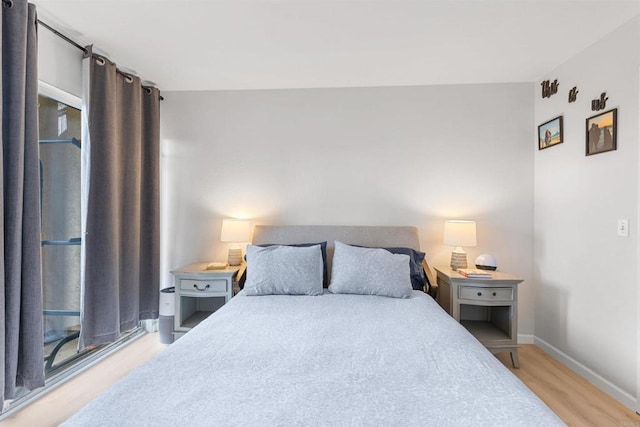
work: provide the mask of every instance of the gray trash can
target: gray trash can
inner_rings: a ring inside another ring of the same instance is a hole
[[[160,341],[163,344],[172,344],[174,340],[174,329],[175,307],[175,287],[168,287],[161,290],[160,299],[159,322],[159,326],[158,324]]]

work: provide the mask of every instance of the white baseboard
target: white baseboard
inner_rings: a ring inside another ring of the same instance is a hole
[[[635,412],[637,407],[637,398],[633,396],[584,365],[539,337],[533,336],[534,344],[539,347],[551,356],[588,381],[624,405],[628,407],[631,411]]]
[[[518,344],[535,344],[535,336],[531,334],[518,334],[517,339]]]

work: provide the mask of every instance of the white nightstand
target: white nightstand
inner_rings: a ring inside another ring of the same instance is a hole
[[[517,286],[523,280],[509,274],[497,271],[491,271],[492,279],[467,278],[446,267],[435,267],[437,274],[438,292],[437,301],[444,310],[463,325],[473,335],[494,354],[509,351],[514,368],[519,368],[519,362],[517,354]]]
[[[238,266],[229,266],[223,269],[215,270],[206,270],[207,263],[196,263],[173,271],[175,290],[175,309],[174,332],[175,339],[179,338],[227,302],[233,297],[233,286],[241,276],[245,268],[245,264]]]

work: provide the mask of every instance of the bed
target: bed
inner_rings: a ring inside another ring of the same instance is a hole
[[[160,425],[209,426],[460,426],[549,426],[564,425],[548,407],[462,327],[439,307],[432,297],[419,290],[410,290],[406,297],[334,293],[322,288],[316,295],[249,295],[252,264],[258,272],[257,258],[247,252],[247,287],[220,309],[154,358],[132,372],[65,422],[64,426]],[[398,247],[419,249],[417,229],[410,227],[261,226],[254,231],[254,244],[287,245],[327,241],[325,260],[329,282],[339,277],[345,243],[365,247]]]

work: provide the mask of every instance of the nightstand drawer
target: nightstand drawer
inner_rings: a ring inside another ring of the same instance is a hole
[[[180,279],[180,289],[184,291],[188,291],[208,293],[219,292],[226,292],[227,288],[230,284],[230,281],[223,279],[201,280],[189,279]]]
[[[514,297],[512,288],[488,288],[465,286],[459,286],[459,299],[485,301],[513,301]]]

